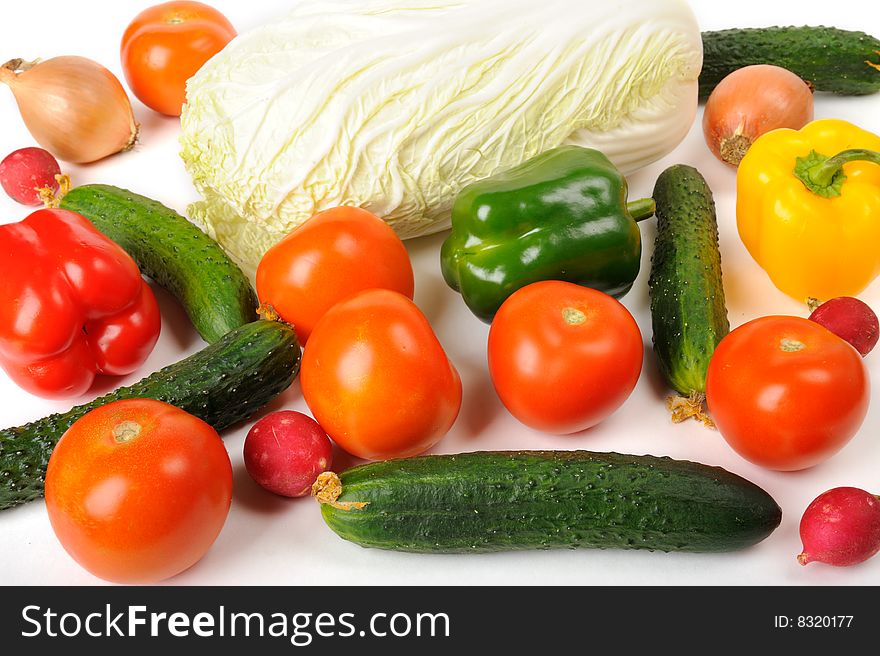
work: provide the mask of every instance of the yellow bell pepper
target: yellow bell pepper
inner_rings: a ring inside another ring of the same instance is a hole
[[[841,120],[822,119],[812,122],[799,131],[784,129],[769,132],[755,141],[740,164],[737,173],[737,225],[740,236],[749,252],[780,290],[801,301],[811,297],[822,300],[860,293],[880,272],[880,137]]]

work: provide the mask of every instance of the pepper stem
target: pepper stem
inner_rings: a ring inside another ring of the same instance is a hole
[[[637,223],[654,216],[656,207],[653,198],[646,198],[628,202],[626,208],[629,213]]]
[[[880,164],[880,152],[864,149],[847,149],[831,157],[825,156],[813,151],[806,157],[798,157],[793,174],[800,179],[806,187],[818,195],[827,198],[839,197],[846,177],[842,169],[845,164],[855,161],[864,161]]]
[[[830,184],[833,178],[842,168],[844,164],[854,161],[866,161],[880,164],[880,152],[863,149],[849,149],[841,152],[825,161],[824,163],[812,169],[810,173],[810,176],[814,183],[822,186],[826,186]]]

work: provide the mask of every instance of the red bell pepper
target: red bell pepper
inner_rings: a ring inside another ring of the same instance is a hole
[[[71,398],[82,394],[90,388],[97,374],[124,375],[136,370],[151,352],[158,338],[161,324],[158,306],[152,291],[142,278],[137,265],[123,249],[102,234],[86,219],[77,213],[58,209],[43,209],[35,212],[19,223],[0,225],[0,365],[17,384],[31,393],[48,398]]]

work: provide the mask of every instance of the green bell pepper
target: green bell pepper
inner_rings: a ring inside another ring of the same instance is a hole
[[[641,239],[637,222],[654,215],[653,199],[644,199],[627,204],[627,184],[625,178],[601,152],[576,146],[564,146],[543,153],[515,168],[467,186],[457,196],[452,213],[452,231],[441,248],[441,265],[443,276],[449,286],[461,293],[466,304],[477,317],[489,323],[503,302],[518,289],[534,282],[545,280],[564,280],[600,290],[618,298],[629,291],[639,272],[641,253]]]

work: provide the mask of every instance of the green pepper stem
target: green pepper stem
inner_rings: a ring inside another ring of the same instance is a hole
[[[627,210],[636,222],[643,221],[655,215],[655,203],[653,198],[646,198],[627,202]]]
[[[843,151],[810,169],[808,175],[811,181],[816,185],[822,187],[826,187],[830,185],[835,175],[840,172],[844,164],[854,161],[865,161],[880,164],[880,152],[863,149],[851,149]]]

